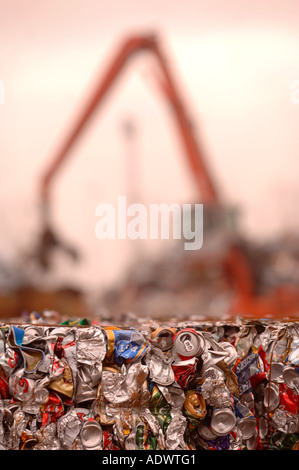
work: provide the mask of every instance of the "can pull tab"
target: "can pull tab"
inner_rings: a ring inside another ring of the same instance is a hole
[[[181,339],[181,343],[182,341],[183,345],[187,352],[191,352],[194,348],[194,347],[191,341],[190,335],[184,335]]]

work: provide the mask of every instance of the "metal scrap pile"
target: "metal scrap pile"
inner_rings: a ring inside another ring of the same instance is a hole
[[[27,450],[59,449],[128,450],[179,450],[298,449],[299,442],[299,323],[293,322],[247,321],[238,319],[232,322],[179,323],[175,326],[148,321],[137,326],[128,328],[105,326],[91,322],[61,325],[37,324],[15,324],[1,323],[0,328],[0,449]]]

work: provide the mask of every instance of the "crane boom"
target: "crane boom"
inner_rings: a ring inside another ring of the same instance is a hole
[[[115,82],[128,60],[141,51],[150,51],[156,58],[161,71],[163,80],[160,84],[165,95],[172,106],[186,152],[192,175],[195,181],[202,202],[207,203],[218,204],[219,200],[216,188],[207,170],[202,151],[195,137],[189,118],[187,114],[168,64],[156,37],[152,35],[145,35],[143,36],[134,36],[127,39],[117,53],[107,70],[90,97],[84,108],[71,128],[70,131],[55,155],[53,161],[43,177],[41,183],[41,195],[42,201],[46,206],[49,202],[50,194],[50,187],[54,178],[61,166],[70,156],[71,151],[80,135],[83,131],[91,117]]]

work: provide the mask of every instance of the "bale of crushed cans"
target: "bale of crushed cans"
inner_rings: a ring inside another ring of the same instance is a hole
[[[132,327],[103,326],[89,321],[54,325],[29,323],[0,323],[0,449],[5,450],[260,450],[299,449],[299,325],[296,321],[282,322],[263,320],[246,320],[238,318],[230,322],[182,322],[177,325],[159,324],[149,320]]]

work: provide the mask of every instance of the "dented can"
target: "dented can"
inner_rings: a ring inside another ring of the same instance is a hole
[[[231,408],[220,408],[218,409],[214,409],[212,416],[211,423],[211,429],[213,433],[217,436],[224,436],[228,434],[235,427],[236,423],[236,416]]]
[[[253,436],[257,424],[256,419],[252,412],[244,405],[237,399],[235,399],[234,406],[234,410],[237,421],[236,423],[239,430],[241,431],[243,440],[248,440]]]
[[[99,423],[95,419],[91,418],[86,421],[83,425],[81,432],[81,440],[85,450],[99,450],[103,449],[103,434],[102,429]]]
[[[148,344],[146,340],[142,334],[138,332],[133,328],[123,330],[119,328],[113,327],[106,327],[105,332],[108,342],[108,346],[106,355],[116,362],[116,364],[120,365],[124,363],[131,363],[138,362],[146,353],[148,349]]]
[[[289,366],[284,367],[283,372],[283,379],[285,384],[293,391],[297,394],[299,394],[299,368],[298,366],[296,367],[288,365]]]
[[[159,328],[157,329],[151,333],[151,338],[150,342],[156,347],[162,350],[163,351],[167,351],[173,347],[173,338],[177,331],[176,329],[172,328]]]
[[[279,406],[280,402],[280,394],[278,385],[274,383],[269,383],[265,389],[264,400],[264,404],[265,408],[271,412],[273,411]]]
[[[173,338],[175,353],[182,359],[189,359],[201,354],[204,348],[204,339],[196,330],[189,328],[180,330]]]

